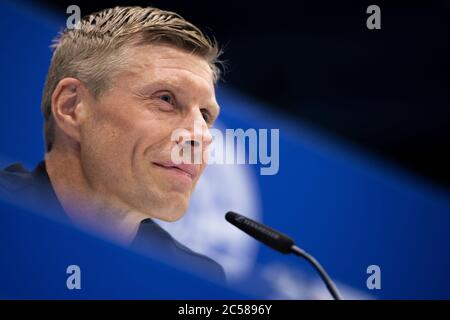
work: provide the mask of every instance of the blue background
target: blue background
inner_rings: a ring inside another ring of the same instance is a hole
[[[389,299],[450,298],[450,201],[447,194],[407,174],[398,168],[389,166],[304,124],[294,123],[266,109],[262,103],[249,98],[243,93],[221,86],[218,91],[218,99],[222,107],[221,123],[230,128],[280,128],[280,171],[275,176],[260,176],[258,166],[250,167],[257,174],[263,222],[294,237],[302,247],[315,255],[337,281],[372,297]],[[20,161],[30,168],[43,158],[42,118],[40,111],[41,94],[51,55],[49,46],[56,33],[65,23],[65,17],[52,17],[48,13],[10,2],[0,1],[0,34],[1,38],[0,65],[1,74],[0,143],[0,165]],[[5,236],[1,244],[1,268],[0,297],[18,297],[29,296],[56,297],[58,293],[51,293],[51,286],[47,286],[48,291],[35,291],[15,281],[5,273],[20,271],[5,267],[17,258],[14,248],[24,241],[18,239],[27,236],[22,233],[5,235],[8,219],[3,215],[0,232]],[[382,290],[368,290],[366,286],[366,268],[373,264],[380,265],[382,273]],[[238,297],[238,293],[225,291],[218,293],[206,286],[190,293],[192,298],[202,298],[211,289],[210,297]],[[257,258],[259,264],[287,258],[262,246]],[[26,274],[26,267],[44,270],[45,266],[31,265],[37,259],[32,256],[20,259],[22,274]],[[114,296],[105,288],[82,298],[100,297],[125,297],[123,295]],[[289,263],[310,272],[304,264],[293,260]],[[40,261],[46,261],[46,251],[41,250]],[[3,205],[1,214],[6,215],[9,209]],[[4,241],[17,238],[17,244]],[[178,298],[167,293],[163,298]],[[188,292],[180,297],[189,297]],[[61,297],[66,297],[61,289]],[[136,297],[154,297],[142,295]]]

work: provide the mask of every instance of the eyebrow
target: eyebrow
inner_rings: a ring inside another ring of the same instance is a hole
[[[152,84],[148,84],[138,87],[137,90],[138,92],[146,94],[150,94],[150,91],[153,91],[154,87],[163,86],[165,86],[174,91],[184,91],[183,88],[180,87],[176,85],[174,85],[167,81],[157,81],[155,82],[150,83]]]

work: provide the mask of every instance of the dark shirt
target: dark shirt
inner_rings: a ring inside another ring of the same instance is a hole
[[[51,214],[56,219],[61,221],[70,222],[68,217],[56,196],[48,176],[45,166],[45,162],[40,162],[36,168],[32,171],[28,171],[20,164],[13,164],[0,171],[0,199],[9,201],[28,208]],[[225,282],[225,274],[222,267],[215,261],[203,255],[196,253],[180,243],[151,219],[149,218],[141,222],[136,236],[132,243],[132,247],[142,252],[168,260],[178,265],[187,266],[188,269],[199,271],[203,274],[220,281]]]

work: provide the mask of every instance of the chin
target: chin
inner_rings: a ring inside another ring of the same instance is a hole
[[[156,215],[155,218],[168,222],[174,222],[182,218],[186,212],[187,211],[188,203],[185,199],[181,199],[178,198],[169,200],[168,201],[167,205],[163,206],[161,206],[157,213],[157,217]]]
[[[171,211],[166,213],[162,213],[155,218],[168,222],[173,222],[177,221],[183,217],[186,211],[186,210],[181,211],[183,212]]]
[[[184,215],[184,213],[179,215],[174,215],[164,216],[159,219],[162,220],[166,222],[175,222],[182,218]]]

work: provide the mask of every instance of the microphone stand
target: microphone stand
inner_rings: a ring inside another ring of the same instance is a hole
[[[294,244],[291,248],[291,252],[298,256],[299,256],[305,259],[312,264],[326,285],[327,288],[335,300],[343,300],[343,299],[337,288],[332,280],[325,270],[316,259],[305,251],[295,245]]]
[[[330,293],[335,300],[343,300],[343,299],[337,288],[325,270],[315,258],[297,246],[295,244],[294,240],[288,236],[278,231],[253,220],[234,212],[230,211],[225,214],[225,219],[239,229],[258,240],[270,247],[284,254],[292,253],[305,259],[312,264],[321,277]]]

